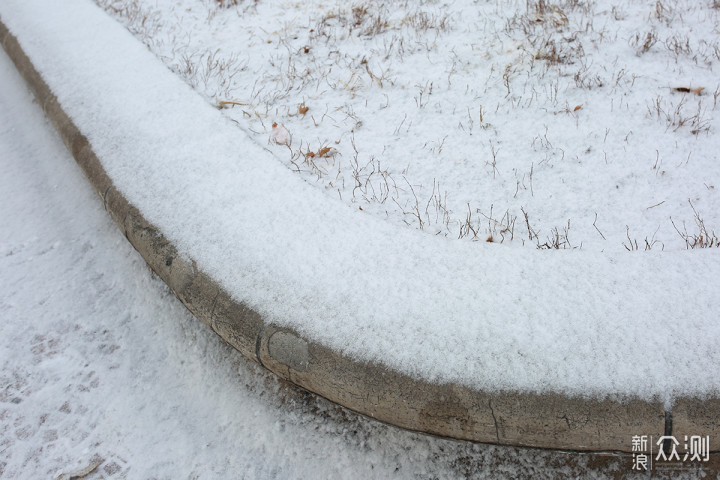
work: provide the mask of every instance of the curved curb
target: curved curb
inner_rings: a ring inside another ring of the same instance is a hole
[[[65,112],[50,88],[34,67],[17,40],[0,19],[0,41],[102,201],[109,215],[136,249],[190,311],[246,357],[260,364],[280,377],[350,409],[400,427],[452,438],[490,443],[572,450],[630,452],[632,435],[651,435],[657,438],[665,434],[720,436],[720,400],[680,399],[671,412],[666,412],[662,403],[633,399],[626,402],[573,398],[561,395],[508,392],[482,392],[457,384],[435,384],[391,370],[381,364],[363,363],[304,338],[297,331],[269,324],[256,312],[236,301],[211,277],[199,270],[195,262],[183,259],[173,245],[114,186],[85,136]]]

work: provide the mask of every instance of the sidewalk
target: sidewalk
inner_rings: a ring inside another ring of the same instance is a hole
[[[608,256],[584,252],[544,255],[481,244],[461,244],[397,229],[329,199],[301,182],[167,70],[131,36],[90,3],[77,0],[61,7],[36,1],[6,3],[0,10],[2,42],[123,233],[188,308],[240,352],[282,377],[349,408],[402,427],[457,438],[496,443],[585,450],[630,450],[633,434],[719,435],[720,401],[693,401],[694,396],[718,392],[717,375],[691,377],[676,362],[705,365],[706,371],[719,372],[716,277],[720,269],[718,252]]]

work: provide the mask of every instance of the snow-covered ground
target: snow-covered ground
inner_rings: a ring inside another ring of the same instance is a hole
[[[191,316],[149,269],[114,225],[5,54],[0,49],[0,190],[2,197],[0,240],[0,479],[66,478],[92,465],[99,465],[86,479],[375,478],[608,478],[630,472],[630,460],[461,443],[408,432],[361,417],[282,383],[237,353]]]
[[[579,248],[599,251],[676,250],[703,243],[718,245],[720,230],[719,162],[720,86],[716,73],[720,65],[720,7],[710,0],[638,0],[614,3],[579,0],[408,1],[398,0],[333,1],[191,0],[95,0],[146,44],[167,65],[260,142],[270,141],[278,159],[326,194],[400,225],[404,223],[432,234],[534,248]],[[274,142],[273,123],[285,133],[286,141]]]

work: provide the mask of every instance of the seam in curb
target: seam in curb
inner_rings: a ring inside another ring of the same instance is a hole
[[[669,407],[665,412],[665,422],[664,437],[672,437],[673,426],[672,407]],[[672,447],[672,438],[666,438],[663,443],[662,447],[663,451],[666,455],[670,454]]]
[[[262,361],[260,353],[261,345],[262,340],[266,326],[266,322],[263,322],[262,326],[256,340],[255,351],[256,359],[257,361],[262,367],[267,368]]]
[[[499,435],[499,429],[497,419],[495,415],[494,410],[492,406],[492,399],[491,397],[488,401],[488,405],[490,409],[491,413],[494,423],[496,438],[496,439],[499,445],[500,442]]]
[[[108,210],[107,205],[107,196],[110,190],[113,186],[114,185],[109,185],[106,189],[102,196],[103,202],[103,206],[107,213]]]
[[[210,322],[212,327],[216,330],[214,327],[215,319],[215,311],[217,304],[217,300],[220,294],[221,290],[222,289],[218,288],[216,293],[213,297],[213,300],[210,315]],[[195,270],[195,263],[193,260],[193,266]],[[194,271],[195,275],[197,275],[196,271],[195,273]]]

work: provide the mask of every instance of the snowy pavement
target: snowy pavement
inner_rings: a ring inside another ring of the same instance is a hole
[[[0,190],[2,194],[0,248],[0,479],[65,478],[99,462],[97,469],[85,478],[169,478],[486,478],[602,478],[629,471],[629,460],[456,442],[408,432],[367,419],[281,382],[244,358],[193,317],[152,273],[103,210],[102,206],[4,52],[0,50]]]

